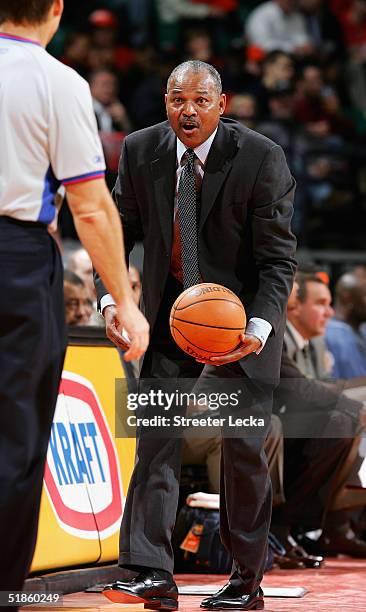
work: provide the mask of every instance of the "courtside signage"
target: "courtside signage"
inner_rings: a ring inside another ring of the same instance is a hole
[[[119,529],[122,512],[122,488],[117,451],[95,389],[89,380],[73,373],[64,371],[62,377],[50,439],[44,478],[45,489],[58,522],[63,529],[70,534],[85,539],[103,539],[110,536]]]

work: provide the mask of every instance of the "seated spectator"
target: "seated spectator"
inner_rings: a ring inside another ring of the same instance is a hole
[[[242,94],[237,94],[231,97],[228,101],[226,112],[226,115],[236,120],[246,127],[251,129],[255,129],[257,117],[257,107],[256,98],[252,95],[248,93],[244,93]]]
[[[343,8],[340,12],[340,20],[344,35],[345,42],[348,53],[349,61],[346,69],[348,90],[353,106],[364,114],[366,103],[366,72],[365,68],[366,64],[366,4],[364,0],[350,0],[349,5]]]
[[[331,146],[338,143],[341,144],[341,140],[335,141],[335,136],[349,140],[355,135],[355,131],[352,121],[344,116],[341,107],[339,99],[336,92],[332,89],[326,86],[321,68],[313,64],[303,68],[298,87],[298,93],[295,106],[295,116],[297,121],[305,125],[305,128],[309,135],[317,139],[322,139],[325,146]]]
[[[366,313],[366,279],[359,274],[347,273],[338,280],[336,287],[335,317],[328,322],[325,336],[327,346],[332,354],[334,360],[332,373],[335,378],[347,379],[366,375],[366,335],[365,331]]]
[[[316,56],[320,59],[323,64],[333,59],[342,59],[344,56],[344,47],[342,31],[339,21],[329,7],[329,2],[326,0],[299,0],[298,6],[305,18],[307,31],[316,52]]]
[[[68,262],[68,270],[76,274],[83,282],[88,293],[88,296],[92,304],[92,313],[87,324],[91,326],[104,327],[104,319],[101,314],[97,310],[97,304],[96,293],[93,278],[93,265],[88,253],[84,248],[79,248],[70,255]]]
[[[96,302],[96,293],[94,284],[93,279],[93,267],[92,262],[88,253],[85,248],[79,248],[71,253],[68,262],[68,270],[75,273],[83,282],[88,291],[90,299],[94,302]]]
[[[306,482],[312,481],[329,469],[330,463],[338,457],[337,462],[328,473],[328,483],[315,488],[307,506],[307,515],[302,519],[308,528],[318,515],[318,526],[323,525],[323,533],[316,546],[320,554],[344,553],[359,557],[366,557],[366,543],[358,539],[350,526],[350,519],[345,509],[332,512],[332,500],[341,487],[345,485],[357,461],[356,456],[360,442],[359,433],[366,425],[366,413],[363,403],[354,401],[341,392],[338,386],[314,380],[325,376],[329,365],[322,336],[329,318],[333,313],[331,306],[331,295],[327,286],[317,275],[300,273],[296,276],[298,283],[298,293],[289,300],[284,344],[285,350],[281,364],[281,384],[276,393],[277,406],[283,406],[279,413],[282,419],[285,435],[294,437],[294,427],[304,439],[285,438],[285,485],[286,505],[275,514],[274,521],[283,525],[298,522],[302,499],[307,487]],[[299,475],[300,465],[307,474],[303,482]],[[343,482],[335,483],[338,470]],[[309,379],[309,386],[302,377]],[[280,531],[272,530],[280,537]],[[345,474],[344,465],[348,468]]]
[[[103,9],[99,9],[92,12],[89,16],[88,20],[91,27],[92,45],[91,53],[95,62],[102,61],[103,55],[103,51],[105,51],[104,58],[106,63],[102,66],[100,64],[94,68],[111,66],[116,70],[124,72],[130,67],[134,60],[134,53],[132,49],[127,46],[120,45],[118,41],[119,35],[119,21],[116,15],[111,11]]]
[[[294,112],[294,93],[292,89],[284,88],[269,93],[267,102],[268,108],[267,115],[261,118],[257,125],[257,130],[280,145],[284,150],[288,164],[295,175],[302,171],[303,167],[303,162],[302,157],[307,148],[307,142],[301,129],[295,119]]]
[[[64,270],[64,294],[65,312],[66,324],[70,326],[84,326],[88,325],[93,310],[92,303],[84,283],[79,276],[69,270]]]
[[[361,280],[365,280],[366,282],[366,265],[364,264],[359,264],[352,270],[352,274],[356,276],[355,277],[360,279]]]
[[[269,111],[269,99],[272,94],[281,91],[290,90],[292,87],[292,82],[294,75],[294,62],[291,55],[281,50],[275,50],[268,53],[262,61],[262,76],[260,81],[250,87],[249,91],[255,95],[259,103],[261,116],[267,116]]]
[[[141,129],[152,125],[166,119],[166,110],[163,100],[162,91],[164,91],[165,84],[156,51],[151,45],[146,45],[135,50],[135,59],[129,70],[124,77],[124,91],[128,113],[135,129]]]
[[[286,502],[274,508],[272,518],[271,530],[280,540],[290,558],[296,558],[308,567],[312,566],[310,561],[303,558],[303,553],[292,536],[297,533],[322,529],[322,535],[309,550],[319,555],[347,554],[356,557],[366,558],[366,543],[359,539],[351,528],[348,503],[343,506],[338,502],[334,505],[338,492],[343,489],[353,471],[360,442],[360,432],[366,425],[366,414],[364,403],[352,400],[338,390],[336,385],[331,386],[324,382],[306,378],[284,348],[281,364],[281,384],[275,392],[275,412],[280,416],[284,431],[284,489]],[[360,503],[365,504],[366,495],[363,491]]]
[[[141,297],[142,287],[141,278],[139,270],[134,266],[130,264],[128,270],[128,274],[132,290],[135,303],[139,305]]]
[[[111,46],[109,47],[100,47],[92,46],[89,52],[88,59],[89,66],[91,72],[96,72],[100,70],[104,70],[115,71],[115,48]]]
[[[158,26],[158,38],[160,45],[162,51],[171,51],[177,47],[179,43],[181,24],[181,20],[186,19],[198,21],[204,20],[209,17],[214,18],[221,18],[224,14],[224,10],[214,4],[203,1],[185,0],[157,0],[156,5],[156,10]]]
[[[345,9],[340,16],[341,25],[343,32],[346,46],[350,54],[351,58],[366,61],[366,4],[364,0],[351,0],[349,8]]]
[[[329,288],[318,275],[298,273],[297,277],[299,286],[297,297],[288,309],[286,328],[284,340],[289,357],[294,360],[301,372],[309,378],[325,378],[329,372],[330,360],[326,351],[323,337],[325,332],[326,326],[330,318],[334,313],[332,306],[332,298]],[[316,337],[321,339],[316,341]]]
[[[299,244],[303,244],[306,234],[307,213],[309,206],[309,184],[305,162],[305,154],[308,149],[308,141],[301,127],[295,119],[294,112],[294,92],[290,89],[284,89],[270,92],[268,96],[268,114],[257,122],[256,130],[271,139],[283,148],[287,162],[297,182],[294,205],[294,215],[292,223],[293,230],[296,234]]]
[[[90,38],[88,34],[83,32],[71,32],[66,39],[64,45],[64,52],[60,60],[65,64],[77,71],[83,78],[87,78],[89,70],[89,61],[88,61],[90,49]]]
[[[303,184],[308,192],[307,210],[313,212],[318,211],[319,215],[331,211],[346,211],[356,196],[353,180],[350,180],[350,160],[345,149],[345,145],[352,143],[355,133],[353,123],[343,113],[337,93],[332,89],[326,86],[321,68],[313,64],[305,67],[297,84],[297,94],[295,100],[294,115],[298,125],[301,126],[306,145],[304,152],[303,159],[305,169]],[[331,225],[328,218],[324,220],[324,231],[330,231]],[[310,221],[310,213],[307,220]]]
[[[197,60],[212,64],[217,65],[217,62],[213,56],[212,40],[208,32],[204,29],[197,29],[195,30],[189,30],[185,36],[185,55],[186,59]]]
[[[131,129],[131,124],[125,108],[118,98],[118,81],[116,76],[109,70],[103,69],[92,73],[89,79],[93,102],[94,110],[97,120],[99,130],[103,132],[129,132]]]
[[[246,35],[248,44],[262,49],[267,52],[275,50],[281,50],[295,55],[301,58],[308,55],[313,54],[314,50],[311,40],[307,32],[304,16],[296,9],[296,2],[293,0],[270,0],[256,7],[248,18],[246,24]]]

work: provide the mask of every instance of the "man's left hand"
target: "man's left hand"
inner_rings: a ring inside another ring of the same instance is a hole
[[[232,352],[221,356],[215,357],[206,360],[202,360],[196,359],[201,363],[211,364],[212,365],[219,366],[238,361],[243,358],[250,354],[259,350],[262,344],[260,340],[256,336],[249,334],[241,334],[240,339],[240,343],[238,347]]]

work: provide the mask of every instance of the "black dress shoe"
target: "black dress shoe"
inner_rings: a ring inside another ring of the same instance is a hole
[[[273,560],[273,564],[281,569],[305,569],[305,565],[301,560],[287,556],[286,549],[278,538],[271,532],[270,532],[268,536],[268,542],[273,552],[274,557]]]
[[[326,556],[335,556],[339,554],[342,554],[357,558],[366,558],[366,542],[359,539],[353,533],[350,535],[336,534],[322,535],[320,539],[317,542],[318,549]]]
[[[105,586],[103,593],[109,600],[115,603],[128,604],[144,603],[144,608],[154,610],[166,610],[173,611],[178,610],[178,589],[173,579],[168,580],[161,577],[157,571],[152,570],[142,572],[129,582],[117,581],[109,585]]]
[[[223,588],[212,596],[203,600],[200,607],[206,610],[264,610],[263,590],[259,587],[251,594],[241,594],[229,581]]]
[[[302,546],[298,544],[294,538],[290,534],[285,542],[286,556],[291,559],[300,561],[304,564],[305,568],[317,569],[321,567],[323,563],[324,559],[322,556],[316,556],[308,554]]]

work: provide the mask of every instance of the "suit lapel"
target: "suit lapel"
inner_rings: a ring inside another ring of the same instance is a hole
[[[232,160],[237,149],[237,143],[233,134],[224,123],[220,121],[217,134],[212,144],[205,166],[201,195],[201,207],[199,227],[200,232],[213,206],[221,188],[232,166]]]
[[[156,149],[155,153],[155,157],[151,164],[152,175],[157,214],[159,218],[162,233],[167,251],[171,252],[172,242],[173,214],[174,208],[175,185],[176,169],[176,139],[172,130],[169,127],[166,135]]]

